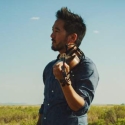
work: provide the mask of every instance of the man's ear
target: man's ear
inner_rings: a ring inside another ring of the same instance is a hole
[[[75,33],[72,34],[68,36],[68,41],[66,41],[70,44],[74,44],[77,39],[77,34]]]

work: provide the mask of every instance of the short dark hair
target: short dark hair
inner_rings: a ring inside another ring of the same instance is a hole
[[[76,33],[78,37],[76,41],[76,44],[79,48],[80,43],[81,45],[82,40],[85,35],[86,31],[86,26],[83,19],[80,15],[72,13],[67,7],[62,7],[61,9],[56,12],[56,18],[59,19],[63,20],[64,22],[64,28],[68,34],[69,35],[73,33]]]

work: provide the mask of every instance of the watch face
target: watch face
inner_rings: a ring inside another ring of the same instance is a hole
[[[62,79],[58,81],[61,83],[67,83],[65,79]]]
[[[67,82],[70,80],[62,79],[58,81],[63,84],[62,85],[62,86],[69,85],[71,85]]]

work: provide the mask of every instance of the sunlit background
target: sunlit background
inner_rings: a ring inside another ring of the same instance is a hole
[[[0,103],[8,103],[35,104],[41,104],[43,100],[43,93],[44,87],[42,77],[43,70],[47,63],[56,58],[58,52],[51,51],[51,40],[50,35],[52,30],[52,26],[55,20],[55,15],[56,11],[63,7],[67,7],[73,12],[78,14],[82,16],[87,26],[87,32],[85,37],[82,42],[81,48],[85,54],[87,56],[93,60],[97,67],[99,73],[100,79],[95,95],[94,99],[93,104],[120,104],[125,103],[125,50],[125,0],[102,0],[104,1],[96,0],[61,0],[19,0],[0,0]]]

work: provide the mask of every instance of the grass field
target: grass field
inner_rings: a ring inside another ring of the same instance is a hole
[[[125,105],[92,105],[88,113],[88,117],[89,125],[125,125]],[[0,106],[0,125],[36,125],[36,124],[38,117],[38,111],[40,106]]]

